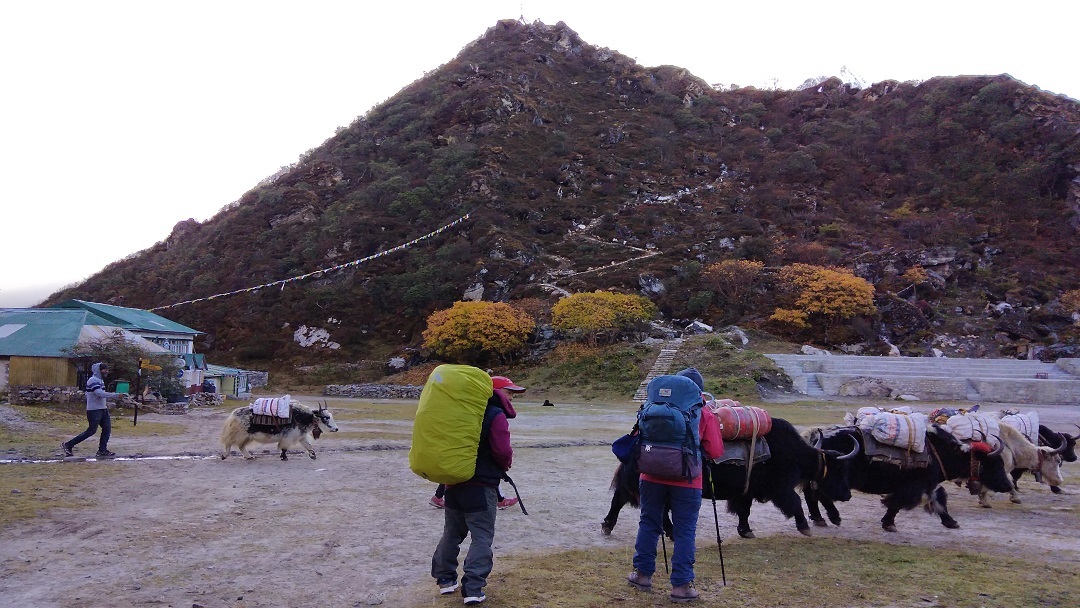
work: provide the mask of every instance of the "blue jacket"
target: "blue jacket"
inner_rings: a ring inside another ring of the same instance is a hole
[[[101,362],[92,364],[92,375],[88,380],[86,386],[86,410],[96,410],[107,409],[107,399],[119,399],[119,394],[104,391],[105,384],[100,371]]]

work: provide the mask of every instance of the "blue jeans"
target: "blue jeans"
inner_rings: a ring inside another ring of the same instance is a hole
[[[458,557],[461,544],[468,534],[472,537],[469,549],[464,562],[461,588],[463,597],[480,597],[493,566],[493,542],[497,509],[497,487],[455,485],[446,489],[443,533],[432,558],[431,574],[440,585],[457,580]]]
[[[73,447],[95,434],[99,426],[101,427],[101,435],[99,439],[99,452],[106,452],[111,433],[111,418],[108,409],[86,410],[88,424],[88,428],[80,434],[67,442],[68,447]]]
[[[702,495],[702,489],[675,486],[641,480],[639,484],[640,500],[640,519],[632,566],[642,575],[651,576],[656,569],[657,542],[663,531],[662,521],[665,504],[670,500],[674,539],[671,560],[670,582],[673,587],[682,586],[694,580],[694,573],[696,533]]]

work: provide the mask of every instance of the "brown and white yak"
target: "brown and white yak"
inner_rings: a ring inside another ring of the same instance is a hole
[[[257,424],[253,417],[252,406],[248,406],[235,409],[226,420],[221,436],[221,442],[224,448],[220,455],[223,460],[229,456],[232,446],[236,446],[245,459],[251,460],[255,457],[246,449],[251,442],[264,443],[277,443],[281,460],[288,460],[287,450],[300,444],[312,460],[317,458],[311,442],[323,432],[335,432],[339,430],[330,411],[323,404],[316,411],[294,401],[291,406],[291,418],[281,418],[281,423],[267,424]]]
[[[1045,446],[1036,446],[1021,432],[1009,426],[1002,424],[999,429],[1001,443],[1004,447],[1002,454],[1005,470],[1010,473],[1016,469],[1031,470],[1042,482],[1052,486],[1060,486],[1063,482],[1060,467],[1062,460],[1061,454],[1066,450],[1067,445],[1060,445],[1056,448]],[[979,504],[987,509],[991,507],[988,497],[989,489],[983,487],[979,493]],[[1014,481],[1009,491],[1011,502],[1019,504],[1021,501]]]

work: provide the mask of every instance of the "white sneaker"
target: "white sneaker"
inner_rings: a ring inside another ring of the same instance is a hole
[[[486,595],[482,592],[477,596],[469,596],[464,598],[464,605],[476,605],[481,603],[486,600]]]
[[[458,581],[454,581],[449,583],[440,584],[440,594],[444,595],[452,593],[460,587],[460,583]]]

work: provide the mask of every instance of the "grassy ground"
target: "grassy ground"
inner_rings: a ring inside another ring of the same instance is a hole
[[[777,536],[723,545],[727,587],[723,586],[720,560],[715,539],[698,538],[696,586],[703,597],[702,606],[737,605],[746,608],[769,607],[946,606],[955,607],[1074,606],[1075,583],[1080,570],[1076,564],[1057,565],[959,550],[928,550],[924,547],[879,543]],[[631,589],[625,581],[632,555],[632,546],[615,551],[607,550],[570,551],[542,559],[514,558],[488,590],[497,606],[594,607],[630,606],[634,607],[669,606],[670,585],[659,561],[652,594]]]
[[[25,423],[17,427],[0,425],[0,444],[9,452],[15,451],[34,454],[43,454],[57,450],[59,442],[69,439],[85,430],[87,426],[85,409],[83,405],[61,404],[45,404],[29,406],[10,406]],[[120,425],[124,425],[124,434],[130,436],[165,436],[176,435],[184,432],[182,427],[158,422],[140,421],[136,425],[132,425],[133,411],[129,410],[119,413],[113,410],[110,414],[114,431]],[[96,446],[96,435],[88,441],[83,444]]]

